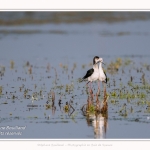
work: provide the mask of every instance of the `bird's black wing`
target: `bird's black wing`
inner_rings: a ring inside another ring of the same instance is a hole
[[[106,75],[105,83],[107,83],[107,76],[104,70],[105,77]]]
[[[94,70],[93,68],[91,69],[89,69],[86,74],[82,79],[85,79],[89,77],[93,74]]]

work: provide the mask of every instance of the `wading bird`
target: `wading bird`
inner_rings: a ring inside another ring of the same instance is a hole
[[[101,81],[102,83],[106,83],[107,85],[107,76],[105,72],[104,73],[102,66],[102,62],[104,65],[103,60],[103,58],[99,58],[98,62],[95,63],[99,63],[99,68],[98,66],[99,70],[99,76],[98,80]],[[98,84],[100,90],[100,82]]]
[[[98,69],[99,65],[98,66],[99,57],[97,56],[96,55],[93,59],[93,68],[88,70],[86,74],[82,79],[81,82],[85,80],[88,80],[88,83],[86,84],[87,86],[90,81],[90,85],[91,87],[91,83],[94,81],[98,80],[99,76],[99,67]]]
[[[107,78],[106,73],[103,71],[102,66],[102,62],[104,65],[103,60],[104,59],[97,57],[99,56],[95,56],[93,59],[93,68],[88,70],[86,74],[82,79],[81,82],[85,80],[88,80],[88,83],[86,85],[90,82],[90,86],[91,88],[91,84],[93,81],[97,81],[97,80],[107,83]],[[100,90],[100,84],[98,81],[98,87]]]

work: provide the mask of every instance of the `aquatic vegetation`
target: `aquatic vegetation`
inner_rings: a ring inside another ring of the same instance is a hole
[[[118,73],[118,71],[122,64],[122,59],[121,58],[117,58],[114,62],[113,60],[109,65],[108,63],[107,69],[110,74],[115,74],[117,71]]]
[[[69,114],[67,115],[70,116],[74,113],[75,109],[74,108],[71,104],[71,99],[68,103],[67,101],[65,105],[63,108],[64,112]]]
[[[83,70],[86,66],[84,63],[82,66]]]
[[[115,91],[113,92],[111,92],[111,96],[114,97],[118,96],[117,95]]]
[[[49,104],[46,104],[45,106],[47,111],[47,109],[50,109],[53,107]]]
[[[67,103],[64,107],[64,111],[67,113],[69,110],[69,105]]]
[[[81,77],[82,71],[84,72],[87,67],[91,67],[93,63],[81,64],[76,63],[69,64],[61,63],[55,65],[60,67],[54,67],[52,63],[46,62],[41,66],[36,64],[31,65],[32,62],[26,61],[22,68],[15,63],[17,72],[13,70],[7,69],[5,66],[5,76],[2,76],[1,80],[3,81],[0,87],[1,105],[9,110],[6,115],[12,117],[17,112],[27,112],[31,122],[37,121],[36,122],[58,123],[59,121],[64,123],[68,123],[68,119],[76,123],[79,118],[86,119],[88,125],[95,121],[99,122],[101,117],[101,122],[103,122],[106,129],[107,120],[109,116],[112,117],[112,115],[121,119],[127,119],[132,118],[132,116],[142,115],[142,113],[148,114],[150,113],[149,104],[150,92],[149,73],[146,66],[141,70],[141,65],[139,66],[130,59],[117,58],[104,66],[104,69],[107,73],[109,79],[107,85],[103,84],[100,84],[100,89],[98,89],[97,81],[92,83],[91,86],[86,86],[85,82],[80,83],[78,77]],[[9,103],[13,106],[13,110],[7,108],[10,108]],[[10,80],[9,80],[7,75],[11,73]],[[95,128],[95,134],[98,129]],[[37,116],[33,115],[34,111]],[[8,84],[3,84],[7,82],[8,79]],[[15,106],[20,106],[16,108],[14,108]]]
[[[1,65],[0,66],[0,75],[1,77],[4,76],[5,70],[5,66]]]
[[[87,111],[87,113],[95,113],[95,106],[94,105],[90,105]]]
[[[10,68],[13,69],[14,69],[14,64],[15,64],[13,60],[11,60],[10,63]]]
[[[125,67],[126,66],[130,65],[132,61],[130,59],[126,58],[123,63],[124,63]]]
[[[87,116],[89,114],[96,114],[94,113],[99,114],[99,113],[103,114],[107,113],[108,109],[108,100],[109,96],[107,94],[106,89],[104,89],[104,93],[103,100],[101,103],[98,96],[100,95],[98,94],[96,94],[95,101],[94,103],[94,96],[92,91],[90,91],[90,94],[87,100],[87,104],[84,104],[81,109],[84,115]]]
[[[1,87],[0,85],[0,95],[2,95],[3,89],[2,85]]]
[[[29,66],[28,72],[30,73],[28,74],[32,74],[32,66]]]

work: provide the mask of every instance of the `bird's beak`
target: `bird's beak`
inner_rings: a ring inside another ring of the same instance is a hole
[[[99,61],[96,63],[95,64],[101,63],[100,62],[104,64],[104,65],[106,64],[100,61]]]

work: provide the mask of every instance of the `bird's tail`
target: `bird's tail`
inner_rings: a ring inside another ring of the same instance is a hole
[[[85,80],[83,78],[79,78],[78,81],[79,82],[81,82]]]

